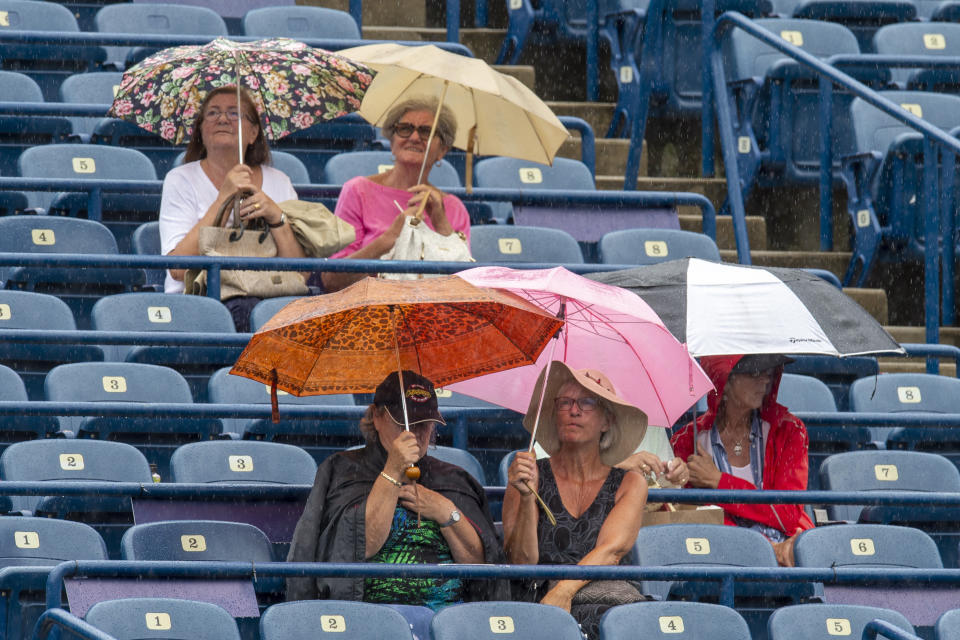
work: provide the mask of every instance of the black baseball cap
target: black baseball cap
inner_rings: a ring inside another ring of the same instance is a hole
[[[796,361],[792,358],[781,354],[752,354],[743,356],[731,370],[731,374],[749,374],[762,372]]]
[[[408,420],[411,426],[417,424],[428,422],[437,422],[444,425],[446,424],[439,411],[437,397],[433,383],[428,379],[410,370],[402,370],[402,377],[404,390],[402,395],[406,402]],[[391,372],[376,389],[374,397],[374,404],[386,408],[392,419],[399,425],[404,425],[404,413],[401,404],[400,377],[397,372]]]

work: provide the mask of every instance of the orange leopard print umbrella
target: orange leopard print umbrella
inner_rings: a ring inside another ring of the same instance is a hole
[[[230,372],[269,384],[297,396],[371,392],[391,372],[398,368],[416,370],[439,386],[533,363],[563,322],[510,293],[475,286],[455,276],[409,281],[385,280],[369,277],[336,293],[295,300],[283,308],[255,334]]]

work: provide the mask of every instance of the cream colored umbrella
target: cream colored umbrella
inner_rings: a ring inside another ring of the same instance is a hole
[[[546,104],[521,82],[497,71],[481,59],[470,58],[449,52],[432,45],[414,47],[388,43],[363,46],[339,51],[340,55],[365,64],[376,70],[377,74],[365,95],[358,113],[372,124],[380,126],[393,106],[410,98],[436,97],[451,109],[457,121],[457,134],[453,146],[468,152],[468,191],[470,187],[471,154],[505,156],[549,165],[568,136],[567,130]],[[432,127],[435,131],[437,116]]]

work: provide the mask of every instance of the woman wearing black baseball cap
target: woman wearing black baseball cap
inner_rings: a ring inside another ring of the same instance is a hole
[[[320,465],[307,503],[295,531],[287,561],[316,562],[371,562],[404,564],[437,563],[502,563],[502,554],[483,488],[463,469],[426,455],[437,425],[444,425],[432,381],[408,369],[401,375],[392,372],[376,389],[374,400],[359,423],[367,445],[333,455]],[[338,599],[428,606],[435,609],[458,602],[507,598],[507,594],[496,581],[420,578],[297,578],[287,580],[287,600]],[[412,465],[418,465],[421,474],[415,486],[404,473]]]

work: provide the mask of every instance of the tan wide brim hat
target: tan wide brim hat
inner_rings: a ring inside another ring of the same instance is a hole
[[[615,416],[615,423],[609,428],[615,432],[613,444],[601,453],[601,461],[608,466],[614,466],[633,454],[644,437],[648,423],[647,415],[640,409],[619,398],[610,380],[599,371],[587,369],[573,370],[561,361],[553,361],[550,365],[536,439],[547,453],[552,456],[559,450],[560,444],[557,433],[554,401],[561,387],[569,381],[576,382],[592,394],[609,402]],[[538,377],[523,423],[526,430],[532,434],[547,369]]]

